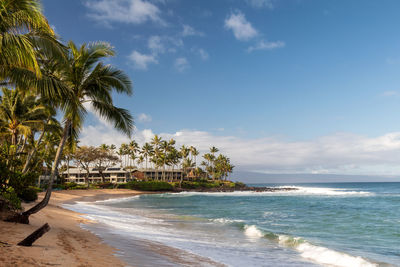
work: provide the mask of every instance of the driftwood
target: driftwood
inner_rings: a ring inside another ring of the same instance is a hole
[[[32,246],[33,243],[47,232],[50,230],[50,227],[47,222],[45,224],[31,234],[23,240],[17,244],[20,246]]]

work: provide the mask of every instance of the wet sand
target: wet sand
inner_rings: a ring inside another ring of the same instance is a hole
[[[82,218],[79,213],[67,210],[61,207],[60,204],[77,201],[92,201],[123,197],[138,195],[144,193],[142,192],[124,189],[105,189],[103,190],[81,190],[59,191],[53,192],[49,205],[39,212],[31,216],[29,225],[18,224],[0,221],[0,266],[30,266],[112,266],[116,267],[121,266],[128,266],[121,259],[115,256],[116,250],[106,244],[98,237],[88,231],[81,228],[79,224],[83,223],[87,224],[91,222]],[[35,242],[32,247],[23,247],[15,245],[42,225],[47,222],[50,226],[51,230]],[[34,204],[24,204],[25,210]],[[42,192],[39,196],[39,201],[44,195]]]

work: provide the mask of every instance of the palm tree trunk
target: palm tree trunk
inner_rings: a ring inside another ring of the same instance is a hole
[[[70,126],[71,128],[71,123],[68,119],[63,130],[63,134],[59,144],[53,164],[49,181],[48,187],[46,191],[45,197],[40,202],[30,209],[7,220],[8,221],[16,222],[20,223],[29,224],[29,216],[37,212],[46,207],[51,197],[53,181],[57,174],[58,167],[61,157],[64,146],[68,137],[69,131]]]
[[[12,140],[12,145],[14,145],[15,146],[17,142],[17,131],[15,130],[13,130],[12,134],[12,138],[11,142]]]
[[[22,173],[25,174],[27,173],[29,169],[28,168],[30,162],[36,152],[38,147],[40,144],[43,137],[45,133],[44,129],[38,139],[36,146],[34,146],[32,150],[28,155],[25,164],[23,168]]]

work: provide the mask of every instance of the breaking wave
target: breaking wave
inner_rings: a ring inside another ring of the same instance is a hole
[[[244,233],[248,238],[253,239],[265,238],[276,241],[279,245],[292,248],[299,252],[302,257],[320,264],[339,267],[345,267],[349,266],[356,267],[374,267],[379,266],[363,258],[358,256],[354,256],[341,252],[330,249],[325,247],[314,245],[307,241],[299,237],[294,237],[287,235],[281,235],[263,231],[259,229],[254,225],[244,225],[243,227]]]
[[[364,191],[358,191],[346,189],[336,188],[323,188],[313,187],[291,186],[281,186],[277,187],[271,187],[276,189],[277,188],[283,190],[271,191],[245,191],[223,192],[191,192],[169,193],[163,194],[159,197],[187,197],[200,195],[220,197],[227,196],[274,196],[278,195],[289,196],[340,196],[344,197],[365,196],[374,196],[375,194],[370,192]],[[284,190],[286,189],[293,189],[291,190]]]

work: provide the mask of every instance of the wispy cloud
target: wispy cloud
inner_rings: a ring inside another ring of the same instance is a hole
[[[334,134],[307,141],[289,141],[273,138],[246,139],[230,136],[214,135],[208,132],[192,130],[183,130],[173,133],[159,133],[163,139],[175,138],[178,147],[183,144],[196,146],[203,153],[207,152],[210,146],[217,146],[221,152],[228,155],[238,170],[255,170],[267,173],[320,173],[343,174],[400,175],[400,168],[398,164],[400,160],[400,132],[389,133],[375,137],[368,137],[347,133]],[[124,142],[129,142],[128,138],[115,130],[112,126],[101,123],[84,127],[80,138],[83,145],[98,145],[106,143],[119,145]],[[135,131],[134,139],[141,145],[145,142],[149,142],[154,135],[151,129]]]
[[[173,53],[177,52],[178,49],[184,47],[184,45],[183,40],[179,37],[154,35],[149,37],[148,42],[148,47],[152,53],[152,54],[156,55],[166,53],[166,52]]]
[[[242,41],[247,41],[257,36],[258,34],[257,30],[252,26],[250,22],[247,21],[245,16],[240,10],[233,12],[225,19],[225,28],[231,30],[232,30],[233,33],[236,39]]]
[[[192,52],[197,55],[204,61],[208,60],[209,58],[209,54],[204,49],[195,47],[193,47],[191,48],[191,52]]]
[[[274,0],[246,0],[247,4],[255,8],[264,8],[273,9],[274,7]]]
[[[399,96],[400,94],[398,91],[390,90],[388,91],[386,91],[382,93],[382,96],[390,97],[391,96]]]
[[[150,115],[143,113],[139,114],[137,117],[137,121],[143,123],[150,122],[152,121],[152,117]]]
[[[150,36],[148,42],[148,48],[154,53],[164,53],[165,51],[165,45],[164,45],[160,36]]]
[[[185,57],[180,57],[175,60],[174,67],[178,70],[176,71],[183,72],[190,68],[190,65],[188,61]]]
[[[183,25],[182,36],[186,37],[189,36],[204,36],[204,33],[196,30],[191,26],[187,25]]]
[[[115,22],[133,24],[141,24],[150,21],[158,24],[159,25],[166,25],[166,23],[161,17],[161,12],[159,8],[153,3],[149,1],[143,0],[86,0],[85,5],[89,10],[88,16],[101,23],[111,24],[111,23]]]
[[[133,51],[129,57],[129,59],[133,62],[135,70],[136,69],[142,70],[146,70],[148,69],[148,65],[153,64],[158,64],[158,60],[155,57],[155,55],[149,54],[141,54],[141,53],[137,51]]]
[[[284,47],[285,46],[285,42],[281,41],[270,42],[270,41],[261,40],[254,45],[249,47],[247,50],[249,53],[256,50],[271,50]]]

